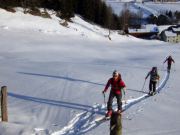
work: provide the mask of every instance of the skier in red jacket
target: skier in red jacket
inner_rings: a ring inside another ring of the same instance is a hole
[[[108,112],[107,111],[106,117],[110,117],[112,113],[112,106],[113,98],[115,97],[117,98],[118,112],[121,113],[122,111],[122,91],[126,86],[121,77],[120,73],[119,73],[115,70],[113,73],[113,77],[109,79],[104,90],[103,91],[103,95],[108,89],[110,85],[111,87],[111,89],[108,102],[107,104],[107,108]]]
[[[164,62],[164,63],[167,62],[168,66],[167,67],[167,71],[170,72],[172,62],[175,63],[174,59],[170,56],[167,58],[166,59]]]

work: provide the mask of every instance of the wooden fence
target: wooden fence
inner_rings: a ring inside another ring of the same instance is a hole
[[[0,114],[2,114],[0,116],[2,121],[7,122],[8,122],[8,118],[7,107],[7,88],[8,87],[4,86],[2,87],[1,87],[0,102],[0,106],[1,110]]]
[[[110,135],[122,135],[122,118],[120,113],[114,112],[113,112],[110,122]]]

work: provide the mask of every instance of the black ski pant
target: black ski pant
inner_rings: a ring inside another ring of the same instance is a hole
[[[151,92],[153,92],[151,91],[156,92],[156,86],[157,82],[155,81],[150,80],[149,87],[149,91]]]
[[[168,64],[167,68],[168,72],[171,70],[171,64]]]
[[[107,108],[109,110],[107,111],[112,110],[112,105],[114,97],[116,97],[117,100],[118,110],[122,110],[122,103],[121,98],[122,100],[122,94],[116,94],[115,92],[111,91],[109,97],[108,103],[107,104]]]

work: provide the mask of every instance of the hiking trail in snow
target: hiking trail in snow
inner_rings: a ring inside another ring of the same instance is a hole
[[[64,127],[60,130],[52,133],[49,135],[75,135],[73,134],[79,135],[84,134],[93,129],[97,127],[105,121],[102,121],[106,111],[106,105],[104,104],[94,104],[93,107],[88,110],[78,114],[76,114],[74,118]],[[126,100],[126,103],[124,100],[122,107],[124,111],[125,111],[132,106],[150,97],[152,97],[147,94],[145,94],[137,98]],[[159,93],[163,88],[167,82],[169,78],[170,73],[166,72],[166,73],[164,77],[157,88],[156,89],[157,92]],[[40,129],[39,131],[37,127],[35,131],[37,135],[38,133],[43,131],[49,134],[46,129]],[[113,106],[114,108],[116,105],[116,103],[114,103]],[[127,117],[127,120],[131,120],[131,119]]]

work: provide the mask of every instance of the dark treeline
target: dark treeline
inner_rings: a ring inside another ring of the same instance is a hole
[[[63,19],[71,20],[69,19],[75,15],[73,14],[78,14],[85,19],[93,23],[95,23],[102,26],[103,27],[113,29],[121,29],[122,27],[121,23],[120,22],[120,17],[114,14],[110,6],[109,8],[104,1],[100,0],[0,0],[0,7],[3,8],[9,8],[18,7],[29,8],[33,9],[40,8],[50,9],[54,10],[60,14],[57,15]]]
[[[180,20],[180,12],[178,11],[173,12],[171,11],[165,11],[161,12],[161,13],[158,17],[152,16],[154,15],[149,16],[148,20],[150,24],[151,23],[159,25],[171,25],[178,24]]]

